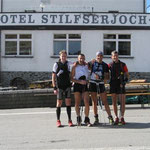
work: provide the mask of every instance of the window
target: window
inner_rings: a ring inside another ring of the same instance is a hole
[[[8,56],[31,56],[32,54],[32,34],[5,34],[5,55]]]
[[[59,52],[62,50],[66,50],[68,55],[78,55],[81,51],[81,35],[79,34],[54,34],[54,55],[59,55]]]
[[[130,56],[131,54],[131,35],[127,34],[104,34],[103,38],[104,40],[103,47],[104,45],[104,55],[111,55],[111,52],[115,50],[118,51],[119,55],[125,55]]]

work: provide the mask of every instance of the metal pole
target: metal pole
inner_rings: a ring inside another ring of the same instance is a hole
[[[3,11],[3,0],[1,0],[1,14]]]
[[[92,7],[92,14],[94,11],[94,7]]]

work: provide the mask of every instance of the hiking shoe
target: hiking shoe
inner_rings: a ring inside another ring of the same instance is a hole
[[[90,121],[89,117],[85,117],[85,120],[84,121],[85,125],[89,127],[93,125],[91,124]]]
[[[87,121],[86,126],[91,127],[92,125],[89,121],[88,123]]]
[[[73,126],[72,120],[69,120],[68,123],[69,127]]]
[[[119,120],[118,116],[115,120],[114,125],[118,125],[119,124]]]
[[[98,125],[99,124],[99,120],[95,120],[93,124],[96,125]]]
[[[58,119],[56,123],[57,127],[61,127],[61,121],[59,120]]]
[[[114,124],[114,121],[112,116],[110,116],[108,117],[109,121],[109,124],[112,125]]]
[[[81,117],[79,116],[77,116],[77,126],[81,126]]]
[[[127,124],[126,123],[123,117],[122,117],[120,121],[121,124],[123,125]]]
[[[98,115],[93,116],[95,117],[94,125],[98,125],[99,123]]]

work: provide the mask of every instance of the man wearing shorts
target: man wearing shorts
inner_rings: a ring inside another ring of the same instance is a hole
[[[105,89],[105,85],[104,85],[108,79],[109,75],[109,71],[108,66],[105,62],[102,61],[103,57],[103,53],[104,52],[100,51],[96,53],[96,58],[95,62],[89,62],[89,67],[91,71],[90,80],[89,91],[91,94],[93,108],[95,120],[94,124],[97,125],[99,122],[97,107],[97,93],[99,92],[101,99],[105,107],[105,109],[108,115],[109,123],[112,124],[113,124],[113,119],[111,113],[110,108],[108,104],[107,97]],[[98,88],[100,89],[97,89]]]
[[[125,84],[128,80],[129,76],[128,69],[125,63],[120,61],[118,57],[118,52],[116,51],[112,51],[111,55],[112,61],[109,65],[110,73],[110,93],[112,94],[112,98],[113,108],[116,118],[115,119],[115,124],[117,125],[118,123],[125,124],[124,116],[125,110],[125,98],[126,100],[125,93]],[[118,114],[117,105],[117,101],[118,95],[120,100],[121,106],[121,117],[119,121]]]
[[[73,66],[71,75],[71,79],[74,83],[74,91],[75,103],[75,107],[77,118],[77,125],[81,125],[81,120],[82,122],[81,118],[82,116],[80,114],[80,104],[82,99],[83,99],[85,107],[85,118],[84,122],[87,126],[91,126],[89,116],[89,99],[88,86],[87,88],[88,81],[87,81],[89,73],[87,64],[85,62],[85,58],[84,54],[79,54],[78,56],[78,60],[76,64]]]
[[[62,50],[59,54],[60,54],[60,58],[59,61],[54,64],[53,69],[52,78],[52,82],[54,89],[54,94],[58,95],[57,96],[56,112],[57,118],[57,127],[61,127],[61,123],[60,119],[61,109],[63,97],[64,94],[65,96],[66,109],[68,117],[68,122],[69,126],[73,126],[73,124],[71,118],[71,89],[70,72],[70,67],[72,63],[68,61],[67,60],[67,55],[66,51]]]

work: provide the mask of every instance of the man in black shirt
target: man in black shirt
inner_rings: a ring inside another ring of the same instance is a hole
[[[109,64],[110,74],[111,72],[110,77],[110,92],[112,95],[112,99],[114,112],[116,117],[115,122],[115,124],[119,124],[120,123],[124,125],[125,123],[124,117],[125,109],[125,84],[128,80],[129,76],[128,69],[125,63],[121,62],[118,57],[118,52],[116,51],[114,51],[111,53],[112,57],[112,62]],[[120,97],[121,109],[121,116],[120,121],[118,117],[117,104],[117,99],[118,95]]]
[[[67,60],[67,55],[66,51],[62,50],[64,51],[60,51],[60,57],[59,61],[54,64],[53,69],[52,78],[52,82],[54,89],[54,94],[58,95],[57,96],[57,104],[56,108],[57,120],[57,127],[60,127],[61,125],[60,117],[62,101],[63,100],[63,96],[65,93],[65,98],[66,108],[68,116],[68,122],[69,126],[72,126],[71,113],[71,89],[70,72],[70,66],[72,63],[68,61]]]

